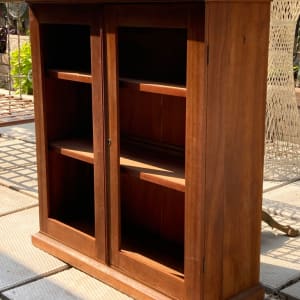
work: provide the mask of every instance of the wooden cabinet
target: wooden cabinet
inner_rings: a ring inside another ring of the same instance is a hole
[[[33,243],[39,247],[126,293],[139,299],[263,299],[263,290],[259,284],[260,227],[263,170],[264,124],[269,18],[270,1],[220,1],[131,3],[127,1],[54,1],[31,0],[31,33],[36,121],[40,214],[40,232],[33,236]]]

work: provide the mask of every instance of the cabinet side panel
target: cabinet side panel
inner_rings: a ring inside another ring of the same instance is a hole
[[[207,238],[208,242],[206,246],[208,261],[212,263],[212,269],[209,268],[206,279],[208,288],[221,283],[223,287],[222,293],[214,290],[208,299],[227,299],[236,295],[240,291],[249,289],[258,284],[259,278],[259,266],[263,168],[264,143],[265,107],[269,24],[270,3],[235,3],[207,3],[209,14],[207,21],[208,27],[207,33],[210,52],[208,82],[208,120],[217,120],[218,128],[212,122],[208,121],[208,146],[207,153],[217,152],[217,159],[221,165],[218,170],[212,168],[214,158],[208,154],[207,171],[207,195],[209,204],[207,216]],[[217,277],[217,283],[213,277],[216,273],[222,275],[223,279]],[[214,114],[215,110],[220,116],[219,120]],[[220,240],[220,235],[223,230],[223,240]],[[216,140],[220,136],[220,143]]]
[[[46,148],[45,125],[45,118],[43,98],[43,68],[42,59],[43,53],[41,53],[40,28],[39,22],[35,15],[35,11],[31,6],[30,11],[30,32],[32,55],[33,80],[34,84],[34,101],[35,117],[36,139],[37,165],[39,198],[40,230],[44,232],[46,231],[48,212],[47,201],[48,203],[47,185],[48,175],[47,177],[46,158],[47,152]]]
[[[217,18],[223,19],[223,10],[216,13],[217,5],[209,5],[206,10],[206,42],[209,43],[209,61],[207,73],[207,126],[206,159],[206,182],[205,197],[206,201],[205,208],[205,264],[204,287],[204,293],[209,300],[218,299],[222,299],[222,270],[223,248],[224,200],[224,136],[223,132],[224,104],[222,100],[222,89],[219,85],[223,80],[222,59],[222,54],[220,50],[225,48],[226,40],[225,34],[221,34],[222,26],[216,26]]]

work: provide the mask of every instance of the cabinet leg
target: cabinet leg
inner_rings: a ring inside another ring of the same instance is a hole
[[[283,225],[274,220],[269,214],[264,211],[262,211],[262,221],[266,222],[270,227],[275,228],[285,233],[290,237],[295,237],[299,235],[299,230],[297,230],[288,225]]]

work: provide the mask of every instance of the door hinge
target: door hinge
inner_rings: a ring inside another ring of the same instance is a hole
[[[110,146],[111,146],[111,142],[112,143],[110,138],[108,139],[107,140],[107,145]]]
[[[205,272],[205,257],[203,257],[202,262],[202,270],[204,274]]]

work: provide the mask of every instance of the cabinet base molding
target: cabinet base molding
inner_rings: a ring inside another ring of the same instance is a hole
[[[229,299],[234,300],[263,300],[264,298],[264,288],[259,284],[255,286],[242,292],[235,296]]]
[[[173,299],[154,290],[108,266],[73,249],[61,243],[41,232],[38,232],[32,236],[32,241],[33,245],[46,252],[56,257],[78,269],[90,275],[120,291],[130,296],[138,299],[153,300],[170,300]],[[260,300],[264,299],[264,290],[261,285],[257,285],[230,298],[230,300]]]
[[[139,282],[132,279],[112,268],[71,248],[66,246],[43,233],[39,232],[32,236],[32,241],[33,245],[46,252],[56,257],[78,269],[90,275],[120,291],[130,296],[138,299],[153,300],[169,300],[172,299],[146,286]]]

